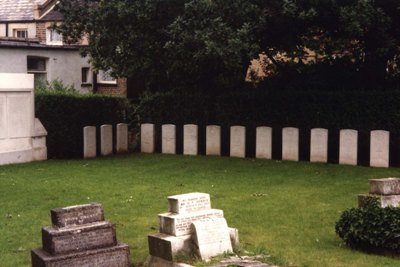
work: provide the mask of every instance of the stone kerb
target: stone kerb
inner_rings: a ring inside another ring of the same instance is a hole
[[[84,141],[84,148],[83,150],[84,158],[95,158],[97,154],[96,135],[96,127],[94,126],[87,126],[83,128]]]
[[[243,126],[231,126],[230,129],[230,155],[231,157],[235,157],[244,158],[246,149],[245,150],[246,144],[245,145],[246,137],[246,128]]]
[[[379,130],[375,130],[370,132],[370,166],[373,167],[381,167],[388,168],[389,166],[389,139],[390,133],[387,131]]]
[[[45,227],[42,230],[42,240],[43,244],[42,248],[31,250],[32,267],[64,267],[87,266],[111,266],[130,267],[129,247],[126,245],[117,241],[115,226],[111,223],[104,220],[104,213],[101,205],[96,203],[53,209],[51,211],[53,226]]]
[[[198,126],[193,124],[188,124],[183,126],[183,134],[184,138],[183,143],[183,154],[186,155],[197,155],[198,153]]]
[[[350,129],[343,129],[341,130],[340,131],[340,135],[339,160],[339,164],[350,165],[357,165],[357,160],[358,138],[358,131]]]
[[[116,138],[116,153],[120,154],[127,153],[128,151],[128,125],[125,123],[118,123],[116,127]]]
[[[206,128],[206,155],[219,156],[221,155],[221,127],[217,125],[208,125]]]
[[[272,128],[270,127],[261,126],[256,128],[256,158],[272,159]]]
[[[310,146],[310,162],[316,162],[327,163],[328,159],[328,131],[327,129],[319,128],[313,128],[315,129],[311,129]]]
[[[165,124],[163,125],[162,126],[162,153],[165,154],[176,154],[176,126],[172,124]]]
[[[101,137],[101,155],[104,156],[108,156],[113,154],[113,140],[112,125],[101,125],[100,129]]]
[[[299,160],[299,129],[297,128],[290,127],[286,127],[282,129],[282,160],[297,161]]]
[[[155,128],[154,124],[148,123],[143,123],[145,124],[141,124],[141,135],[140,133],[141,141],[141,152],[144,153],[154,153],[155,149]]]

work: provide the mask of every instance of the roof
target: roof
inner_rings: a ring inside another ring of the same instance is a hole
[[[87,46],[83,45],[48,45],[40,43],[39,44],[39,40],[35,39],[23,39],[7,37],[0,37],[0,48],[11,48],[32,49],[44,49],[49,50],[47,49],[64,50],[78,50]]]
[[[62,20],[62,15],[58,12],[54,11],[52,8],[54,5],[54,1],[48,0],[0,0],[0,21],[9,21],[7,22],[16,21],[33,21],[39,18],[35,18],[35,10],[44,11],[43,13],[39,11],[40,20]]]

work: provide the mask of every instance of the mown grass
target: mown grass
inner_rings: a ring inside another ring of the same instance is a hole
[[[257,251],[268,251],[270,261],[283,266],[400,266],[400,258],[370,255],[347,248],[335,234],[334,225],[343,210],[357,205],[356,194],[368,192],[368,178],[400,177],[400,169],[380,169],[321,164],[226,158],[200,156],[196,157],[133,154],[129,156],[83,160],[62,161],[58,160],[0,167],[0,267],[30,266],[30,249],[41,246],[41,227],[50,225],[50,208],[100,201],[104,207],[106,219],[116,224],[118,239],[130,245],[132,261],[135,265],[142,265],[148,254],[147,235],[158,231],[158,214],[167,211],[167,196],[181,193],[196,192],[210,193],[213,208],[224,209],[225,216],[230,226],[239,228],[242,250]]]

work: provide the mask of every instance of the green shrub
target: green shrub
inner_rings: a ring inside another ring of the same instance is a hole
[[[35,102],[36,115],[42,122],[48,133],[47,139],[48,155],[49,158],[77,158],[83,156],[83,127],[88,126],[99,126],[103,124],[112,124],[115,129],[115,124],[130,121],[131,108],[127,99],[123,98],[88,94],[68,94],[55,91],[42,91],[35,94]]]
[[[58,79],[55,79],[50,82],[46,80],[39,80],[37,84],[35,86],[35,93],[41,93],[52,92],[60,94],[79,94],[79,92],[74,86],[70,85],[69,86],[65,85],[64,85],[62,81]]]
[[[388,207],[381,209],[377,202],[372,200],[368,202],[361,208],[352,208],[343,212],[340,219],[336,224],[336,232],[344,241],[350,247],[363,250],[369,252],[379,252],[377,253],[388,252],[398,254],[400,253],[400,208]]]

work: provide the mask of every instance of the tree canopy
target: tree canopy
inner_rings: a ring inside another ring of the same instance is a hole
[[[277,73],[285,73],[289,64],[291,71],[301,71],[301,64],[311,53],[318,56],[318,62],[328,66],[338,64],[375,84],[398,75],[400,36],[400,2],[395,0],[199,0],[60,0],[57,9],[64,14],[65,23],[58,27],[68,41],[74,42],[83,36],[87,36],[90,44],[83,52],[91,57],[93,65],[98,69],[111,70],[114,75],[133,78],[139,81],[144,89],[159,90],[180,89],[207,90],[226,89],[238,87],[242,83],[251,60],[263,53],[275,67]]]

